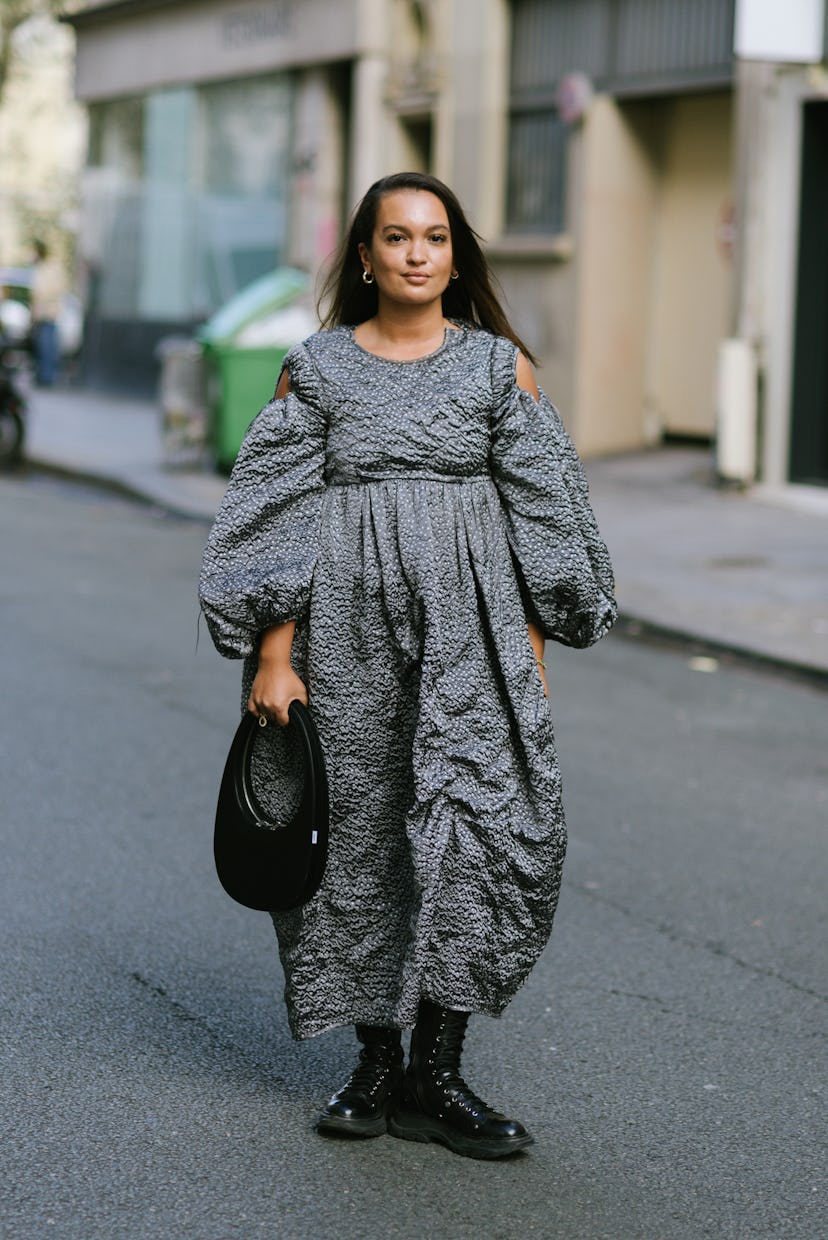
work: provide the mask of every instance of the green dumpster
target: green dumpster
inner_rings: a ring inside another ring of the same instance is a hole
[[[211,448],[218,468],[226,473],[231,469],[250,422],[273,395],[282,362],[290,346],[312,330],[311,320],[306,318],[307,329],[290,339],[282,339],[279,329],[279,313],[289,309],[308,291],[309,281],[307,274],[289,268],[282,268],[258,279],[226,303],[197,333],[211,370],[210,433]],[[267,343],[247,343],[270,336]],[[268,332],[268,321],[275,325],[274,332]]]

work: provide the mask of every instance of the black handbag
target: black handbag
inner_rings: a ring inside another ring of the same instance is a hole
[[[218,877],[225,891],[239,904],[261,911],[284,911],[301,906],[315,894],[321,884],[327,858],[329,817],[328,787],[322,748],[310,712],[296,699],[289,706],[289,723],[285,729],[273,724],[260,730],[258,717],[246,710],[234,737],[224,769],[217,805],[214,834],[214,857]],[[251,778],[251,759],[255,738],[260,731],[271,732],[271,743],[287,744],[290,732],[298,743],[304,767],[304,778],[299,806],[286,823],[279,824],[268,818],[255,793]]]

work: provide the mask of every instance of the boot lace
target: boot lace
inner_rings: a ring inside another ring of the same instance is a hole
[[[437,1041],[438,1050],[431,1064],[435,1081],[449,1094],[451,1104],[466,1112],[475,1119],[493,1116],[497,1113],[478,1095],[474,1092],[461,1075],[459,1068],[466,1029],[464,1025],[448,1021],[440,1029]]]
[[[340,1093],[352,1092],[372,1097],[386,1085],[393,1065],[394,1057],[393,1048],[373,1048],[365,1047],[361,1050],[358,1062],[348,1081]]]

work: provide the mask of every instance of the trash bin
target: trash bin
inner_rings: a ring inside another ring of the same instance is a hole
[[[216,380],[211,401],[211,446],[218,469],[227,472],[231,469],[247,429],[253,418],[273,394],[284,357],[291,346],[315,330],[317,320],[308,307],[300,304],[309,291],[309,277],[303,273],[289,268],[282,268],[259,279],[235,296],[198,331],[197,335]]]

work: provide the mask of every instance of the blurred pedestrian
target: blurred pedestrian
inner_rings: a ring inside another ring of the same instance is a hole
[[[35,380],[39,386],[49,387],[54,385],[58,377],[60,362],[60,345],[58,331],[58,322],[63,298],[68,288],[63,269],[58,260],[51,255],[44,241],[36,240],[34,244],[35,257],[31,290],[32,343],[35,365]]]
[[[199,598],[219,652],[246,659],[242,701],[261,718],[285,724],[290,700],[309,701],[325,749],[331,796],[330,847],[324,885],[304,908],[273,915],[285,973],[288,1014],[293,1035],[303,1039],[335,1026],[354,1025],[362,1047],[357,1068],[318,1117],[319,1130],[440,1142],[463,1155],[490,1159],[522,1149],[533,1140],[522,1124],[493,1110],[468,1087],[460,1073],[461,1047],[470,1013],[500,1014],[537,961],[551,931],[565,850],[565,830],[544,663],[546,638],[582,648],[604,635],[615,617],[611,565],[590,508],[582,469],[556,410],[537,388],[528,351],[503,315],[482,250],[453,192],[431,176],[404,172],[376,182],[359,205],[327,286],[331,304],[321,331],[290,351],[274,395],[249,430],[204,552]],[[414,1027],[405,1071],[400,1031]]]

